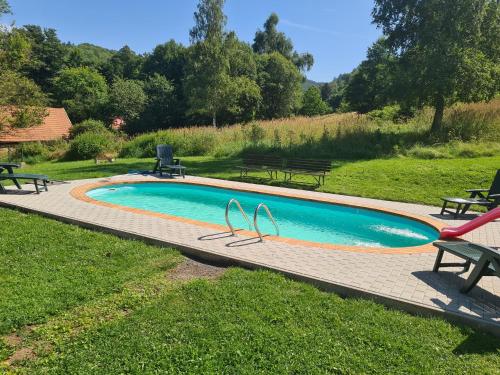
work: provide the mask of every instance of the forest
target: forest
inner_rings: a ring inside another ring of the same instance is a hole
[[[65,108],[74,124],[90,118],[107,122],[116,117],[122,117],[131,133],[195,124],[211,123],[215,126],[257,119],[287,117],[305,110],[309,115],[324,113],[328,110],[318,95],[311,97],[319,103],[302,104],[302,84],[304,73],[314,64],[312,55],[295,51],[291,40],[277,29],[279,17],[272,13],[261,28],[256,31],[254,41],[251,45],[240,40],[234,32],[225,30],[226,18],[222,11],[223,1],[209,1],[201,4],[195,15],[197,22],[190,32],[191,45],[185,46],[172,40],[156,46],[150,53],[137,54],[126,45],[116,51],[86,43],[78,45],[61,42],[55,29],[31,25],[3,29],[0,35],[0,56],[2,95],[0,105],[47,105]],[[23,120],[35,118],[38,113],[27,113]],[[9,12],[8,4],[3,0],[3,13]],[[211,23],[210,30],[203,30],[204,21]],[[209,6],[217,11],[208,12]]]
[[[225,0],[201,0],[194,15],[194,24],[190,32],[190,44],[185,46],[173,40],[158,45],[149,53],[137,54],[126,45],[116,51],[86,43],[77,45],[61,42],[55,29],[32,25],[1,27],[0,36],[0,105],[16,107],[15,113],[0,119],[0,124],[23,127],[36,124],[43,115],[44,106],[65,107],[73,123],[89,119],[101,120],[109,124],[113,118],[120,117],[126,124],[126,131],[131,134],[182,126],[211,124],[218,126],[255,120],[284,118],[296,115],[314,116],[334,112],[367,112],[391,106],[391,116],[404,119],[411,116],[426,104],[436,109],[432,128],[440,129],[445,107],[456,102],[474,102],[492,99],[500,90],[500,14],[497,2],[488,0],[466,0],[417,3],[410,12],[416,16],[411,20],[404,15],[409,10],[397,2],[386,0],[376,0],[373,12],[373,22],[383,30],[383,36],[368,49],[366,58],[356,69],[318,87],[314,85],[304,90],[305,73],[315,64],[311,53],[296,51],[291,39],[279,30],[279,16],[273,13],[256,32],[252,43],[241,42],[235,32],[226,29],[227,19],[223,10]],[[0,15],[11,12],[8,1],[0,0]],[[445,3],[449,3],[448,12],[439,12]]]

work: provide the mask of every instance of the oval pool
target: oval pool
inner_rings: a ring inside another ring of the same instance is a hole
[[[225,206],[232,197],[238,199],[248,216],[252,219],[254,209],[261,202],[265,203],[270,209],[278,224],[281,237],[321,243],[373,247],[408,247],[426,244],[438,238],[438,231],[429,225],[404,217],[373,210],[271,195],[184,183],[152,183],[143,182],[109,185],[88,191],[87,196],[95,200],[133,208],[141,209],[209,223],[225,225]],[[230,214],[231,221],[235,227],[249,229],[236,207],[233,205]],[[259,226],[262,232],[274,234],[273,226],[263,211],[259,215]]]

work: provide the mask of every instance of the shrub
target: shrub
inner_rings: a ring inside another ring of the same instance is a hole
[[[78,135],[71,141],[68,157],[74,160],[85,160],[94,158],[99,155],[105,153],[117,152],[118,145],[113,134],[109,132],[85,132]]]
[[[140,135],[125,144],[120,153],[120,157],[154,157],[156,154],[156,146],[160,144],[168,144],[173,146],[176,155],[183,156],[198,156],[207,155],[213,152],[216,146],[216,138],[215,133],[199,131],[196,129],[187,128],[182,130],[166,130]]]
[[[250,125],[248,129],[245,127],[242,129],[245,135],[245,139],[246,139],[251,142],[252,145],[257,145],[264,139],[266,135],[264,130],[258,123],[258,122],[253,121]]]
[[[398,119],[401,111],[401,109],[399,105],[387,105],[389,106],[385,106],[381,109],[379,109],[373,110],[367,113],[368,117],[373,120],[394,121]]]
[[[104,123],[98,120],[89,119],[82,122],[72,126],[70,129],[70,136],[72,139],[81,134],[88,132],[98,133],[99,132],[106,132],[108,131]]]
[[[22,143],[16,147],[13,154],[13,158],[16,160],[21,160],[31,164],[31,163],[35,163],[50,160],[51,156],[48,146],[43,144],[40,142],[29,142],[27,143]]]

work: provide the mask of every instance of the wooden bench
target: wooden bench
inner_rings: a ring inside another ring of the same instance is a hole
[[[324,184],[326,175],[331,171],[331,160],[322,160],[300,159],[291,159],[286,162],[286,167],[282,171],[285,175],[285,181],[291,181],[292,177],[296,175],[306,175],[313,176],[319,186],[322,182]]]
[[[10,174],[0,173],[0,180],[10,180],[14,182],[19,190],[21,187],[18,182],[18,180],[23,179],[28,180],[32,180],[35,186],[36,192],[38,195],[40,192],[40,187],[37,183],[42,182],[44,191],[48,191],[47,183],[49,180],[48,176],[44,175],[32,174]],[[0,182],[0,193],[6,194],[7,192],[6,190]]]
[[[283,168],[283,159],[270,155],[249,154],[243,157],[243,161],[242,166],[236,166],[240,171],[240,178],[247,176],[249,171],[266,171],[272,180],[274,173],[277,179],[277,172]]]
[[[442,242],[435,242],[433,245],[438,248],[438,252],[433,269],[434,272],[438,272],[439,268],[446,267],[463,267],[463,272],[467,272],[472,264],[476,264],[460,291],[467,294],[479,281],[484,276],[495,276],[500,277],[500,251],[481,245],[464,241],[446,242]],[[466,261],[462,263],[442,263],[444,252],[448,252]]]

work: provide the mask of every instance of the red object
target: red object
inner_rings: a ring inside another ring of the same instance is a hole
[[[444,239],[457,237],[467,233],[487,223],[500,218],[500,207],[492,210],[470,221],[465,224],[458,227],[451,227],[443,228],[440,233],[440,239]]]
[[[115,117],[112,122],[111,126],[113,130],[121,130],[125,124],[125,121],[120,117]]]

